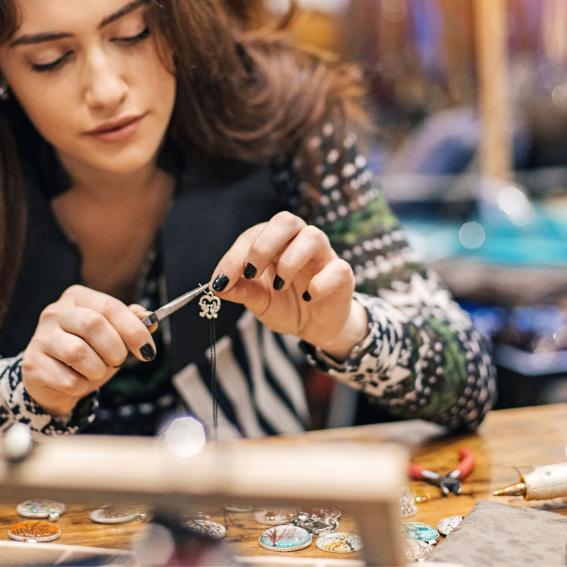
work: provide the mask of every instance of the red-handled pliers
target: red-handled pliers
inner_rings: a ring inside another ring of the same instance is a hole
[[[425,469],[413,463],[409,463],[409,474],[412,479],[417,480],[423,480],[439,487],[444,496],[448,496],[451,492],[457,495],[461,494],[461,484],[460,480],[465,478],[474,470],[475,464],[475,458],[473,452],[466,448],[461,448],[458,453],[459,459],[459,463],[457,467],[446,474],[442,475],[438,472]]]

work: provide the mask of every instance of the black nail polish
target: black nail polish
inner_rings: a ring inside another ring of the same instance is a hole
[[[222,292],[225,289],[229,282],[229,278],[226,274],[222,273],[220,273],[216,278],[213,283],[212,286],[214,290],[218,292]]]
[[[284,281],[280,276],[276,275],[273,282],[273,287],[274,289],[279,291],[280,290],[283,288],[285,282]]]
[[[244,272],[244,276],[246,279],[250,279],[254,278],[257,272],[257,270],[255,266],[250,262],[249,262],[245,265]]]
[[[303,300],[307,302],[311,301],[312,298],[308,291],[305,291],[302,296]]]
[[[149,342],[145,344],[140,348],[140,353],[145,361],[149,362],[155,359],[156,355],[156,352],[153,346]]]

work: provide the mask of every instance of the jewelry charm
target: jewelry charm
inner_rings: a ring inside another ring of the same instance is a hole
[[[446,536],[453,532],[460,524],[463,520],[463,516],[456,515],[452,516],[449,516],[442,519],[438,522],[437,527],[438,531],[443,535]]]
[[[362,543],[360,537],[356,534],[344,532],[337,532],[322,535],[317,539],[316,544],[318,548],[326,552],[339,553],[350,553],[358,551],[362,548]]]
[[[405,533],[405,537],[426,542],[432,545],[434,545],[440,536],[438,530],[426,524],[415,522],[406,522],[402,524]]]
[[[200,317],[205,317],[208,319],[214,319],[218,318],[218,313],[220,310],[221,305],[221,301],[211,290],[207,290],[200,298],[199,301],[199,305],[201,309],[200,314],[199,312]]]
[[[406,558],[411,561],[418,562],[424,561],[428,559],[433,553],[434,547],[427,543],[423,541],[406,538],[404,538],[406,549]]]
[[[322,534],[336,531],[339,525],[337,517],[326,513],[325,509],[319,509],[319,513],[313,512],[298,511],[293,518],[291,523],[302,528],[315,535],[320,535]],[[338,512],[340,518],[340,512],[330,510],[331,513]]]
[[[62,514],[66,511],[66,506],[62,503],[54,500],[39,499],[35,500],[28,500],[17,505],[17,512],[22,516],[28,518],[47,518],[51,521],[57,521]]]
[[[400,496],[400,511],[402,517],[408,517],[412,516],[416,514],[418,510],[417,509],[416,496],[408,486],[402,489]]]
[[[180,515],[181,520],[185,522],[195,520],[210,520],[211,508],[204,505],[197,505],[193,504],[187,509],[183,511]]]
[[[264,531],[259,538],[259,545],[264,548],[273,551],[287,552],[299,550],[309,546],[312,540],[312,536],[305,530],[299,527],[289,524],[275,526]]]
[[[147,516],[145,513],[141,512],[135,508],[127,506],[109,505],[95,510],[90,513],[90,518],[94,523],[111,524],[115,524],[124,523],[136,520],[145,520]]]
[[[254,514],[255,521],[261,524],[274,526],[275,525],[281,525],[290,522],[293,515],[291,512],[281,509],[270,508],[272,509],[263,509],[255,511]]]
[[[339,520],[342,513],[340,509],[336,508],[329,508],[313,507],[315,508],[308,509],[304,512],[311,514],[313,516],[323,517],[326,518],[330,517]]]
[[[230,512],[241,513],[246,513],[254,511],[254,507],[246,503],[238,501],[230,501],[232,502],[225,503],[223,507],[226,511]]]
[[[212,538],[218,540],[223,539],[227,533],[226,527],[220,523],[208,520],[198,519],[186,521],[183,525],[187,528],[200,535]]]
[[[61,533],[60,529],[54,524],[47,521],[39,520],[35,521],[27,520],[11,525],[8,531],[9,539],[31,543],[40,542],[46,542],[53,541],[59,538]]]

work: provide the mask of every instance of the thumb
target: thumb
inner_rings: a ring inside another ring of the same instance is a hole
[[[216,293],[220,299],[244,305],[249,310],[256,315],[264,313],[269,305],[270,298],[270,294],[261,280],[248,280],[241,278],[228,292]]]

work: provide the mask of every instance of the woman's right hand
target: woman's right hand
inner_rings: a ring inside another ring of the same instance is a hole
[[[48,413],[57,417],[68,416],[79,400],[99,388],[114,376],[130,352],[142,361],[149,361],[155,358],[155,344],[150,333],[133,310],[120,301],[110,296],[83,286],[76,285],[67,289],[56,302],[47,306],[40,315],[39,322],[31,341],[24,352],[22,364],[23,382],[28,394]]]

